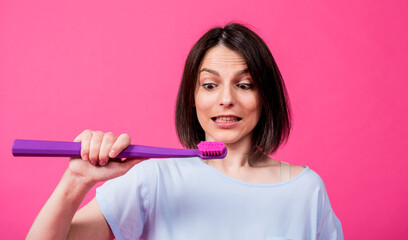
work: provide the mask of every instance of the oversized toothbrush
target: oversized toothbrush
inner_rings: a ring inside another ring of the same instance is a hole
[[[130,145],[119,154],[116,158],[159,158],[188,157],[199,157],[203,159],[220,159],[225,158],[227,151],[225,145],[221,142],[212,142],[202,141],[197,145],[198,149],[184,149],[166,148],[136,145]],[[13,142],[12,151],[13,156],[40,157],[81,157],[81,142],[50,141],[34,140],[25,140],[17,139]]]

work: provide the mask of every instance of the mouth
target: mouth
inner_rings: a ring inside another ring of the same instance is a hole
[[[217,123],[233,123],[238,122],[242,120],[242,118],[237,116],[231,115],[219,115],[221,116],[216,116],[211,118],[211,120]]]

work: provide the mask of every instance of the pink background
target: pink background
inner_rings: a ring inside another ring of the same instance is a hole
[[[132,143],[169,147],[179,147],[174,126],[174,114],[175,100],[185,58],[195,41],[212,26],[235,21],[248,24],[267,42],[286,80],[294,114],[294,128],[289,142],[273,157],[295,164],[307,165],[319,173],[325,182],[333,208],[342,223],[346,239],[400,239],[408,235],[407,176],[408,69],[408,5],[406,1],[327,1],[323,0],[235,1],[208,0],[195,3],[188,1],[0,1],[0,152],[2,157],[0,161],[0,237],[7,239],[23,239],[35,217],[57,184],[67,165],[67,158],[15,158],[10,154],[13,139],[72,140],[84,129],[111,131],[118,135],[124,132],[131,134]],[[92,190],[86,200],[95,196]]]

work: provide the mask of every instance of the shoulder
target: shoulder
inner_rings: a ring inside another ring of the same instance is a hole
[[[99,191],[106,189],[112,189],[112,190],[120,188],[127,189],[138,189],[142,187],[147,187],[149,188],[156,185],[159,180],[166,181],[174,181],[181,172],[195,172],[191,170],[194,165],[199,165],[198,160],[193,158],[171,158],[167,159],[152,159],[146,160],[137,164],[131,168],[128,172],[121,176],[107,181],[101,186]]]
[[[195,167],[199,165],[199,161],[202,161],[197,158],[168,158],[166,159],[149,159],[142,162],[136,165],[138,168],[142,168],[145,170],[153,170],[151,169],[161,170],[177,168],[182,168]]]
[[[152,159],[146,160],[134,166],[131,170],[129,174],[134,175],[139,175],[139,174],[143,175],[149,179],[152,179],[160,177],[162,178],[169,177],[173,177],[180,174],[180,173],[197,172],[202,165],[201,160],[197,158],[170,158],[166,159]]]
[[[307,175],[308,172],[312,172],[308,174],[311,175],[315,177],[317,177],[313,175],[318,175],[308,167],[306,166],[300,166],[292,164],[291,164],[287,162],[280,161],[280,166],[281,172],[287,172],[287,173],[290,177],[290,179],[297,179],[301,177],[303,177],[303,175]]]
[[[292,179],[296,182],[301,183],[302,186],[317,189],[321,189],[321,188],[325,189],[324,183],[321,177],[313,170],[307,166],[304,166],[290,165],[290,173],[291,179]]]
[[[307,168],[303,166],[294,165],[290,164],[290,178],[293,178],[301,174],[303,171],[307,170]]]

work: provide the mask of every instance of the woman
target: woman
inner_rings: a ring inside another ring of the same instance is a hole
[[[187,58],[177,101],[176,124],[179,137],[184,146],[193,148],[202,140],[224,142],[228,150],[227,158],[218,160],[202,160],[198,158],[180,159],[152,159],[133,166],[142,160],[129,160],[124,163],[110,162],[109,158],[114,158],[130,144],[130,136],[123,134],[116,138],[113,134],[87,130],[80,134],[74,141],[82,143],[81,159],[71,159],[68,167],[55,191],[42,209],[28,234],[28,238],[55,239],[61,238],[136,239],[343,239],[341,225],[331,208],[323,182],[317,174],[307,167],[296,166],[277,161],[269,157],[288,137],[290,129],[290,113],[284,83],[271,53],[261,38],[243,25],[231,24],[221,28],[211,29],[195,44]],[[85,195],[94,184],[112,178],[97,190],[96,198],[76,212]]]

